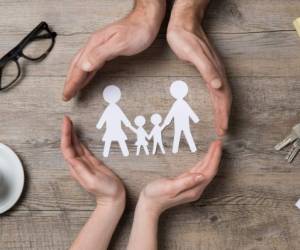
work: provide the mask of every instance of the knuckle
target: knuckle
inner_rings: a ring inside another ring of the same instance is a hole
[[[194,200],[198,199],[199,193],[199,191],[197,190],[192,190],[191,192],[190,190],[189,197],[190,199]]]
[[[171,181],[169,180],[167,180],[163,188],[164,193],[171,195],[171,196],[174,195],[175,192],[174,191],[173,185]]]
[[[93,193],[94,192],[97,190],[97,181],[94,179],[92,179],[88,181],[87,184],[87,189],[88,191]]]
[[[97,42],[98,40],[98,34],[99,33],[96,32],[92,33],[92,35],[90,37],[88,42],[93,44]]]

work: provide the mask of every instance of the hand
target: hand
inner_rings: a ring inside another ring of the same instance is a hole
[[[191,0],[181,1],[177,0],[174,5],[168,27],[167,36],[168,43],[173,51],[180,59],[191,63],[195,66],[202,76],[208,88],[213,104],[215,116],[215,125],[217,134],[222,136],[227,132],[232,99],[231,92],[226,76],[225,70],[218,56],[203,30],[201,23],[208,0]]]
[[[191,169],[175,178],[165,178],[154,181],[146,186],[141,193],[138,205],[138,209],[146,210],[149,213],[154,213],[153,216],[158,218],[161,213],[167,209],[175,206],[193,201],[198,200],[205,189],[217,173],[222,153],[222,146],[221,141],[214,141],[211,145],[204,159]]]
[[[94,33],[83,48],[79,50],[77,54],[74,58],[70,66],[63,93],[63,98],[66,102],[76,95],[78,91],[88,84],[98,70],[108,61],[120,56],[130,56],[139,53],[149,47],[155,38],[157,34],[165,12],[165,0],[136,0],[135,6],[132,12],[126,17]]]
[[[71,120],[67,117],[65,117],[63,123],[61,141],[61,150],[65,159],[69,164],[70,173],[75,180],[86,190],[96,197],[97,207],[113,207],[123,213],[125,206],[125,189],[121,181],[112,171],[96,158],[93,155],[78,139],[73,128]]]

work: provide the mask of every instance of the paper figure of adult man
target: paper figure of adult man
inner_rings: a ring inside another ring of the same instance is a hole
[[[105,88],[103,92],[103,96],[104,100],[108,103],[108,105],[101,116],[96,126],[96,128],[100,130],[105,123],[106,127],[106,130],[102,139],[104,141],[104,145],[103,156],[108,157],[110,151],[111,143],[114,141],[118,142],[122,152],[123,156],[128,156],[129,154],[128,148],[126,143],[127,137],[125,133],[122,128],[122,124],[129,128],[133,131],[135,131],[131,124],[129,120],[117,104],[121,97],[121,92],[118,86],[110,85]]]
[[[190,119],[195,123],[199,123],[199,118],[189,105],[184,99],[188,93],[188,86],[184,81],[178,80],[172,83],[170,87],[170,93],[176,100],[172,106],[169,112],[166,117],[162,126],[164,128],[170,124],[174,119],[174,135],[172,151],[173,153],[177,153],[179,149],[180,139],[182,132],[188,144],[191,152],[195,152],[197,149],[191,133],[190,124]]]

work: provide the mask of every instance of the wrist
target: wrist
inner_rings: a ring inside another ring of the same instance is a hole
[[[199,25],[202,21],[207,6],[209,2],[209,0],[187,0],[183,1],[179,0],[176,0],[173,7],[169,24],[169,28],[175,27],[177,26],[182,27],[182,26],[189,30],[192,30],[199,26]]]
[[[121,194],[116,197],[109,199],[104,199],[102,198],[96,199],[96,210],[106,211],[109,213],[117,215],[122,215],[125,209],[126,201],[126,197],[125,192],[121,192],[123,193]]]
[[[99,203],[97,201],[96,209],[95,207],[95,212],[98,214],[104,214],[109,217],[112,218],[120,218],[122,215],[124,211],[125,207],[125,202],[120,204],[115,202],[111,203],[105,203],[107,204]]]
[[[144,216],[144,217],[154,221],[158,221],[160,216],[162,212],[156,204],[150,199],[144,196],[143,192],[142,192],[139,198],[136,208],[136,213],[137,213]]]
[[[166,7],[166,0],[135,0],[134,8],[133,9],[129,17],[130,17],[133,22],[143,23],[148,29],[156,35],[159,30],[160,26],[165,15]]]

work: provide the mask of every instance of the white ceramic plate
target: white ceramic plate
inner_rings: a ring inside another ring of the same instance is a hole
[[[24,171],[21,162],[18,157],[10,148],[5,145],[0,143],[0,214],[5,212],[15,205],[19,198],[22,192],[24,185]]]

